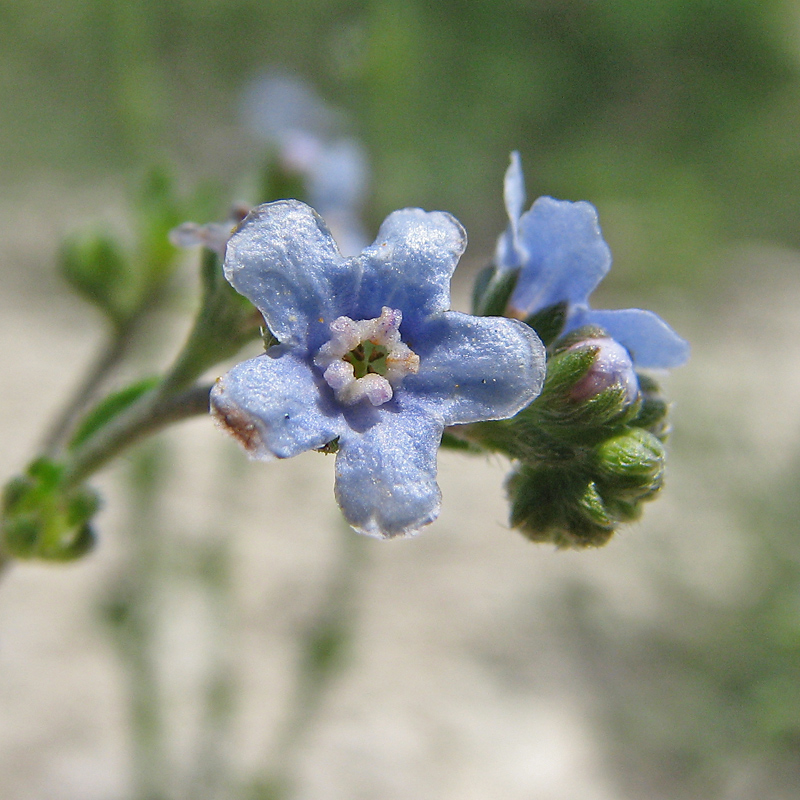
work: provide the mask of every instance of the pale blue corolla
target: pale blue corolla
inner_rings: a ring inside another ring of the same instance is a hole
[[[508,314],[523,319],[559,303],[566,303],[565,333],[585,325],[599,326],[627,349],[636,368],[671,368],[683,364],[689,356],[689,344],[653,312],[639,309],[597,310],[589,307],[589,297],[611,267],[611,253],[602,236],[595,208],[588,202],[568,202],[540,196],[525,213],[525,185],[519,154],[515,152],[505,176],[504,195],[509,225],[497,244],[496,263],[501,271],[519,269],[519,277],[509,301]]]
[[[225,277],[261,311],[270,330],[280,342],[261,355],[236,366],[217,382],[211,396],[212,411],[219,425],[237,437],[254,459],[286,458],[336,442],[335,493],[347,521],[360,532],[381,537],[411,535],[438,517],[441,492],[436,482],[437,454],[444,426],[510,417],[531,402],[542,389],[546,359],[541,341],[527,325],[512,319],[472,316],[450,310],[450,278],[467,242],[462,225],[447,213],[407,209],[394,212],[383,222],[375,242],[356,257],[343,258],[322,218],[300,201],[286,200],[259,206],[246,218],[227,244]]]

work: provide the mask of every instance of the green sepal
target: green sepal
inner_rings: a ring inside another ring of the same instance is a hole
[[[606,507],[604,500],[599,491],[595,481],[589,481],[584,487],[577,499],[576,507],[578,512],[584,516],[588,521],[597,526],[608,530],[612,530],[615,524],[615,520]]]
[[[533,328],[546,347],[550,347],[558,338],[561,334],[565,324],[568,305],[565,301],[548,307],[526,318],[525,323]]]
[[[459,437],[446,429],[443,433],[440,445],[442,448],[452,450],[475,454],[484,453],[487,451],[476,443]]]
[[[660,388],[655,380],[648,376],[637,373],[640,389],[641,404],[637,414],[630,420],[630,424],[647,430],[663,442],[667,439],[671,429],[668,417],[669,403],[660,395]]]
[[[61,561],[73,560],[87,553],[93,546],[95,539],[90,520],[100,508],[99,496],[90,488],[84,485],[66,490],[62,485],[63,466],[46,459],[40,459],[32,463],[25,474],[12,480],[5,488],[2,501],[2,528],[3,550],[13,557],[25,559],[39,558],[44,560]]]
[[[473,287],[473,314],[480,316],[504,316],[508,302],[516,285],[518,276],[518,270],[498,271],[494,265],[490,265],[480,272]]]
[[[264,332],[262,316],[248,300],[233,289],[224,277],[221,258],[213,251],[203,247],[201,254],[201,278],[202,294],[201,307],[188,340],[182,352],[180,363],[175,365],[171,378],[174,386],[184,386],[189,384],[205,371],[220,362],[235,355],[246,343],[262,335],[266,346],[267,336]]]
[[[615,521],[605,513],[602,501],[595,486],[583,476],[569,471],[520,463],[508,478],[506,486],[511,504],[510,524],[533,542],[550,543],[561,549],[581,549],[605,545],[613,534]]]
[[[318,448],[315,448],[315,451],[321,453],[328,455],[331,454],[335,454],[339,451],[340,447],[339,442],[339,437],[337,437]]]
[[[71,450],[78,447],[90,438],[97,431],[130,406],[159,383],[160,377],[154,376],[142,380],[113,393],[102,400],[85,416],[77,428],[68,446]]]

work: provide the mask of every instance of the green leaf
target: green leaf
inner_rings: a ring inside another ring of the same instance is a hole
[[[78,427],[69,444],[70,449],[74,449],[85,442],[98,431],[157,385],[160,379],[154,376],[142,380],[126,387],[108,396],[99,402],[84,418]]]

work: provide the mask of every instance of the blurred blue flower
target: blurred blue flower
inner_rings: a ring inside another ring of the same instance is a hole
[[[280,344],[237,366],[217,382],[210,399],[217,424],[235,436],[255,459],[287,458],[311,449],[337,449],[335,495],[349,523],[360,532],[383,537],[412,534],[438,516],[441,495],[436,482],[436,459],[443,429],[447,425],[510,417],[533,400],[541,390],[545,368],[544,347],[529,327],[509,318],[475,317],[450,310],[449,281],[467,241],[462,225],[447,213],[407,209],[394,212],[384,222],[374,243],[354,258],[343,258],[324,222],[310,207],[289,199],[255,208],[228,242],[224,273],[232,285],[258,307]]]
[[[369,182],[369,169],[365,149],[359,140],[347,134],[347,119],[343,113],[327,104],[304,79],[294,74],[273,69],[246,85],[242,99],[242,114],[246,127],[258,138],[275,147],[284,166],[304,177],[310,203],[323,216],[334,235],[341,252],[346,255],[355,255],[369,243],[359,217]]]
[[[237,227],[249,212],[249,208],[243,204],[236,204],[230,209],[227,219],[223,222],[210,222],[201,225],[193,222],[184,222],[169,232],[169,240],[174,246],[182,248],[190,248],[198,246],[203,246],[217,253],[223,259],[228,240]]]
[[[523,319],[559,303],[567,304],[565,333],[585,325],[599,326],[627,349],[637,368],[670,368],[683,364],[689,356],[689,345],[653,312],[639,309],[597,310],[589,308],[589,296],[610,269],[611,253],[601,234],[595,208],[587,202],[561,201],[541,196],[524,214],[525,196],[524,179],[519,154],[514,152],[504,180],[504,198],[510,224],[497,243],[496,262],[500,271],[519,270],[519,278],[509,301],[508,315]]]

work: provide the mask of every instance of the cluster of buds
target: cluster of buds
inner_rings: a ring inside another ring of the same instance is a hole
[[[589,307],[589,295],[609,269],[612,256],[601,236],[595,209],[587,203],[572,203],[542,197],[524,214],[524,187],[518,154],[514,154],[506,177],[505,197],[510,223],[498,244],[494,262],[477,278],[473,299],[475,314],[499,314],[520,319],[535,330],[547,348],[547,376],[540,396],[511,419],[450,430],[451,437],[511,457],[514,467],[506,482],[512,525],[533,541],[549,542],[566,549],[605,545],[619,524],[638,519],[644,502],[654,497],[663,485],[668,408],[653,377],[641,373],[638,368],[667,368],[681,365],[688,356],[688,344],[654,313],[637,309],[598,312]]]
[[[510,502],[510,524],[535,542],[550,542],[561,548],[584,548],[604,545],[620,524],[639,518],[643,502],[653,498],[663,485],[668,405],[660,395],[657,383],[650,377],[637,373],[627,350],[599,327],[585,326],[553,339],[564,318],[563,308],[554,306],[535,316],[539,334],[549,343],[546,380],[540,396],[510,420],[481,423],[450,432],[512,459],[514,467],[505,484]]]
[[[507,481],[511,524],[534,541],[552,542],[560,547],[580,548],[605,544],[620,523],[632,521],[640,516],[643,502],[654,497],[663,484],[665,454],[663,443],[667,433],[667,405],[660,397],[654,380],[636,374],[625,348],[596,328],[580,328],[556,343],[548,360],[547,377],[542,395],[508,424],[515,437],[516,465]],[[534,430],[533,442],[528,432]]]

